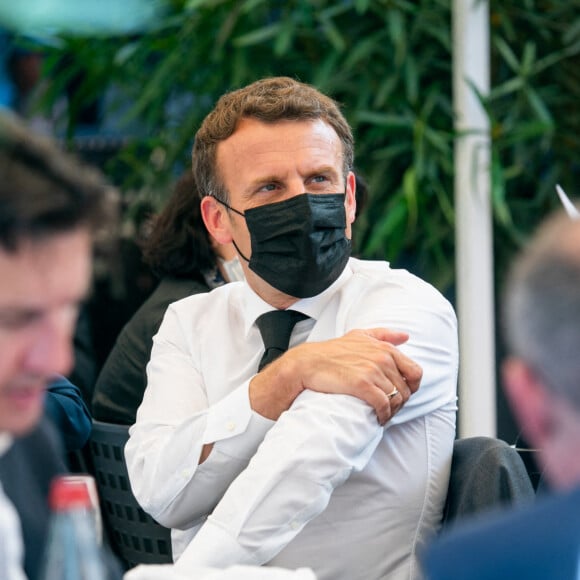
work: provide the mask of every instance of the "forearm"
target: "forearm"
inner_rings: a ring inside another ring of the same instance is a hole
[[[179,560],[178,565],[184,570],[196,565],[226,566],[236,563],[245,563],[259,565],[266,563],[295,537],[307,523],[324,510],[334,489],[346,480],[352,471],[363,469],[383,434],[371,407],[349,396],[326,395],[307,391],[297,399],[290,411],[282,415],[274,428],[269,433],[248,466],[232,484],[210,517]]]
[[[234,478],[242,471],[262,440],[271,423],[248,410],[239,409],[237,421],[232,420],[226,404],[218,405],[173,425],[156,424],[151,421],[139,420],[130,430],[131,436],[125,450],[126,459],[133,492],[143,508],[161,523],[169,527],[184,528],[189,527],[211,512]],[[212,445],[211,455],[201,464],[202,448]],[[235,395],[230,404],[236,405]]]

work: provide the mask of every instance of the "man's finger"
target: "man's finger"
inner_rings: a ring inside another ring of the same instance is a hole
[[[367,334],[378,340],[390,343],[394,345],[399,345],[405,343],[409,338],[409,334],[401,331],[392,330],[385,328],[373,328],[363,331]]]

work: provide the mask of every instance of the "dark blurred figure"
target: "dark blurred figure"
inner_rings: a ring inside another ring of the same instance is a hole
[[[233,245],[218,245],[209,235],[201,217],[199,197],[196,192],[193,176],[188,172],[177,181],[174,193],[163,210],[154,220],[151,231],[143,246],[144,259],[159,279],[159,285],[123,328],[98,377],[94,392],[92,411],[94,418],[106,422],[131,425],[135,420],[136,411],[141,402],[146,385],[146,366],[150,356],[153,337],[156,333],[169,304],[193,294],[205,292],[226,282],[238,280],[243,275]]]
[[[67,375],[73,364],[72,338],[79,308],[86,295],[89,285],[94,234],[114,221],[117,196],[99,173],[79,163],[59,149],[55,143],[34,134],[13,115],[3,111],[0,115],[0,435],[0,578],[8,580],[26,578],[37,579],[47,532],[48,515],[47,493],[52,477],[66,469],[58,435],[45,414],[44,400],[48,385],[58,375]],[[112,577],[118,576],[119,568],[113,562]]]
[[[504,320],[510,354],[503,366],[503,381],[507,397],[525,438],[537,451],[539,463],[553,491],[550,495],[542,495],[532,504],[468,523],[436,541],[427,552],[424,560],[427,578],[431,580],[548,580],[577,580],[580,566],[580,359],[577,354],[580,338],[580,221],[572,221],[563,213],[548,219],[513,267],[504,302]]]
[[[64,377],[58,376],[48,386],[45,402],[45,412],[57,428],[66,452],[80,451],[88,441],[91,431],[91,416],[89,410],[82,397],[80,389]]]

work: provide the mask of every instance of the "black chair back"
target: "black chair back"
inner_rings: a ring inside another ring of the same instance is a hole
[[[128,568],[141,564],[159,564],[172,562],[170,530],[162,526],[142,510],[135,499],[130,486],[124,455],[124,447],[128,439],[128,426],[111,424],[93,420],[93,426],[90,442],[91,457],[94,465],[94,472],[100,499],[103,522],[112,548],[124,562]]]
[[[443,527],[448,527],[462,517],[496,508],[502,505],[531,501],[535,498],[535,491],[525,465],[517,450],[506,442],[496,438],[476,436],[455,440],[454,445],[448,493],[444,512]]]

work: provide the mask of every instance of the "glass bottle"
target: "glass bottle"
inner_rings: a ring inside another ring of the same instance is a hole
[[[40,576],[41,580],[106,580],[107,576],[95,528],[91,499],[86,482],[65,477],[58,477],[52,482],[49,497],[49,502],[52,513],[50,524],[43,569]]]

